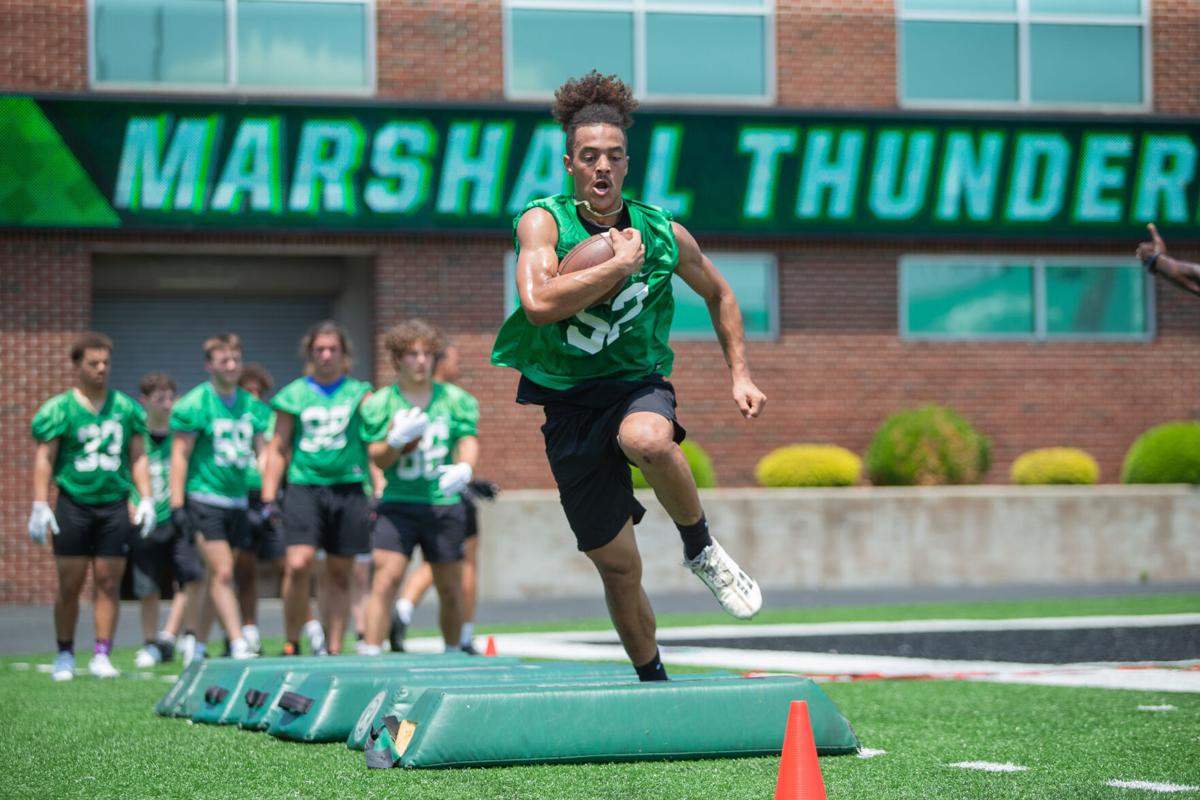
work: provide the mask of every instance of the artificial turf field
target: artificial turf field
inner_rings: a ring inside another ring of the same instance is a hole
[[[0,755],[7,767],[0,783],[0,797],[404,798],[582,800],[589,798],[732,799],[773,797],[779,758],[442,770],[367,770],[361,754],[339,744],[304,745],[225,727],[202,726],[154,716],[152,706],[168,687],[163,679],[179,670],[167,665],[135,678],[131,649],[117,651],[113,661],[127,673],[119,680],[100,681],[81,676],[67,684],[54,684],[35,664],[50,662],[51,653],[0,659]],[[1105,785],[1110,779],[1200,787],[1200,695],[942,681],[880,681],[822,684],[856,729],[864,747],[885,753],[867,759],[851,756],[821,758],[821,768],[829,798],[1054,799],[1169,797],[1200,798],[1200,790],[1164,794]],[[1200,608],[1200,594],[958,605],[769,610],[757,621],[766,623],[1194,612]],[[662,626],[726,623],[722,616],[664,615]],[[506,631],[607,628],[605,620],[587,620],[553,626],[505,627]],[[952,767],[959,762],[992,762],[1026,767],[1020,772],[985,772]],[[267,641],[268,653],[280,643]]]

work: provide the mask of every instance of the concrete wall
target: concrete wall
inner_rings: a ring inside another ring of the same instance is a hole
[[[971,586],[1009,584],[1069,584],[1188,581],[1200,578],[1200,488],[1183,486],[1017,487],[980,486],[956,488],[803,490],[708,490],[702,496],[714,534],[766,590],[906,586]],[[601,595],[600,584],[588,559],[577,551],[554,491],[507,491],[493,504],[481,505],[480,593],[484,599]],[[650,511],[636,531],[643,556],[645,585],[653,592],[695,591],[700,584],[679,565],[681,553],[677,532],[650,492],[640,497]]]

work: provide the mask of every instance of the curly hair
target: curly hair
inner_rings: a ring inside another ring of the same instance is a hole
[[[435,353],[439,353],[444,349],[446,341],[444,336],[438,329],[421,319],[410,319],[393,326],[386,334],[384,343],[392,358],[399,361],[407,350],[420,341],[425,343],[429,349]]]
[[[263,365],[256,363],[251,363],[244,366],[238,381],[238,386],[251,392],[251,386],[258,384],[261,396],[269,393],[274,385],[273,376]]]
[[[111,356],[113,349],[113,343],[109,337],[99,332],[90,331],[82,335],[73,342],[70,351],[71,361],[76,365],[81,364],[86,350],[94,349],[107,350]]]
[[[555,91],[555,100],[552,107],[552,115],[562,126],[567,135],[567,152],[573,151],[575,129],[581,126],[597,124],[612,124],[624,130],[633,125],[632,113],[638,105],[631,88],[615,75],[603,75],[594,69],[582,77],[568,80]]]

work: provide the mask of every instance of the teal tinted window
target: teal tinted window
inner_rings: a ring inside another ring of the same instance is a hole
[[[937,12],[1016,12],[1016,0],[973,0],[969,3],[965,3],[961,0],[898,0],[898,5],[906,12],[932,11]]]
[[[360,91],[370,89],[373,82],[373,1],[365,0],[93,0],[93,79],[96,84],[143,84],[147,87],[213,89],[296,89],[312,91]]]
[[[1024,335],[1034,334],[1034,298],[1033,267],[1024,266],[929,263],[902,265],[902,300],[905,304],[906,334],[958,338]]]
[[[96,0],[94,8],[94,40],[95,78],[98,82],[127,83],[205,84],[222,84],[226,82],[225,20],[225,0]]]
[[[775,4],[770,0],[595,0],[583,3],[566,0],[503,0],[505,29],[505,92],[521,98],[548,97],[568,78],[579,77],[594,69],[604,74],[616,74],[632,88],[638,99],[763,103],[774,94],[772,18]]]
[[[742,314],[747,338],[756,339],[770,339],[776,337],[778,330],[778,309],[775,258],[769,255],[728,252],[715,252],[707,254],[734,291]],[[707,306],[701,298],[679,278],[675,277],[672,282],[675,301],[675,314],[672,327],[672,339],[716,339]]]
[[[765,22],[762,16],[739,15],[735,16],[651,13],[646,15],[646,88],[649,95],[766,95],[767,88],[765,59],[751,55],[762,52]]]
[[[1017,66],[1017,25],[1006,23],[920,21],[905,21],[901,27],[903,60],[902,95],[905,101],[959,101],[1014,102],[1018,99]]]
[[[1146,283],[1143,271],[1138,265],[1105,267],[1048,265],[1045,269],[1046,329],[1048,335],[1126,335],[1141,336],[1148,333],[1145,290]]]
[[[1034,108],[1042,106],[1121,107],[1138,110],[1150,107],[1147,82],[1148,59],[1145,42],[1149,20],[1148,3],[1140,0],[897,0],[898,95],[903,104]]]
[[[1110,15],[1123,15],[1136,16],[1142,12],[1142,0],[1029,0],[1031,12],[1035,14]]]
[[[1031,99],[1035,103],[1096,103],[1139,104],[1142,100],[1142,28],[1135,26],[1033,24],[1030,31]]]
[[[518,93],[551,93],[568,78],[581,76],[593,68],[604,74],[615,74],[627,81],[633,80],[633,17],[631,13],[526,9],[512,9],[510,43],[512,55],[509,82],[511,90]],[[600,32],[604,35],[591,35],[586,32]]]
[[[368,84],[366,6],[352,3],[286,2],[278,0],[239,0],[237,8],[238,23],[237,30],[239,84],[246,86],[340,88],[366,88]]]

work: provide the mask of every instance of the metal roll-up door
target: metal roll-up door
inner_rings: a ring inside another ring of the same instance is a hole
[[[155,296],[148,295],[132,297],[96,296],[93,300],[93,328],[108,335],[115,342],[111,385],[136,397],[141,376],[150,371],[165,371],[175,379],[181,394],[207,378],[202,347],[204,340],[216,334],[232,332],[242,337],[244,361],[265,365],[275,379],[274,391],[303,372],[298,353],[298,341],[312,323],[331,316],[332,298],[305,296],[254,297],[241,299],[220,295]]]

